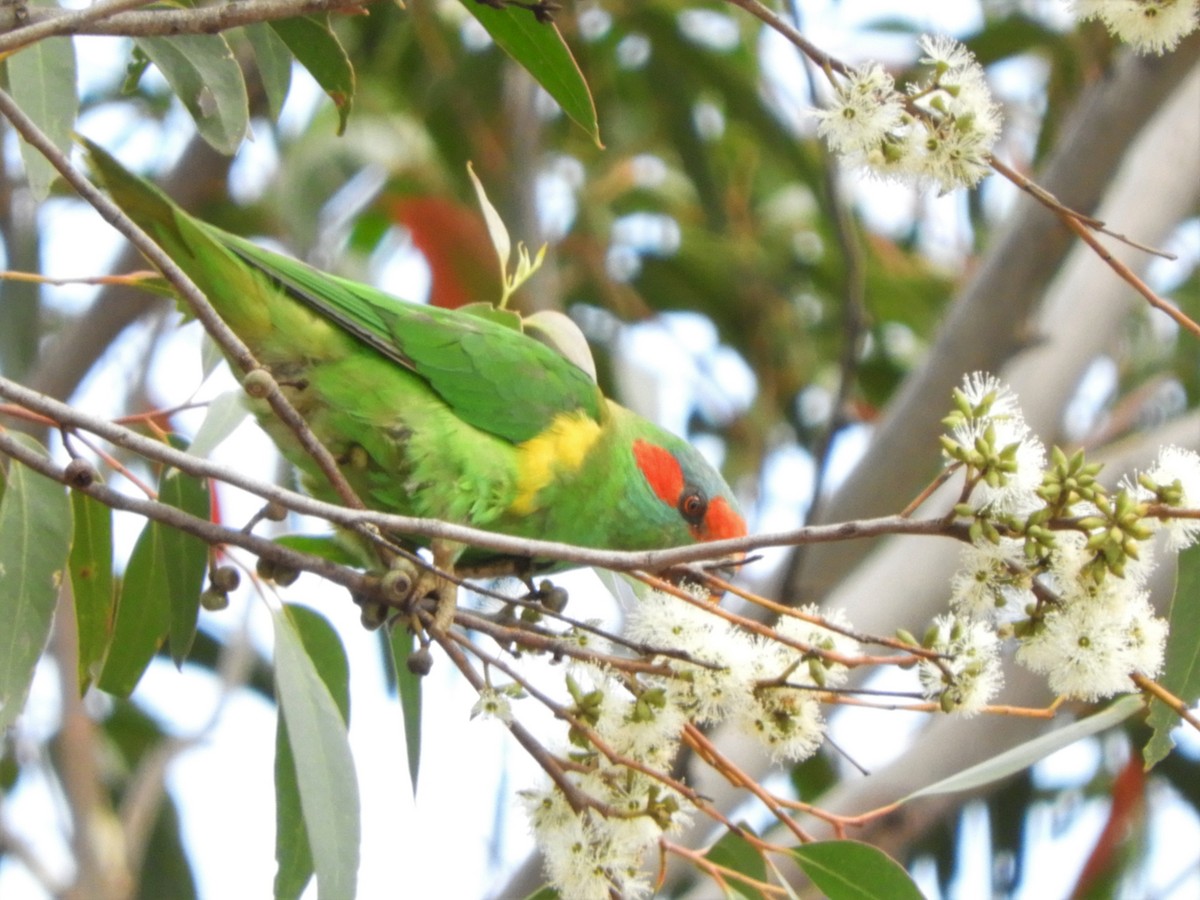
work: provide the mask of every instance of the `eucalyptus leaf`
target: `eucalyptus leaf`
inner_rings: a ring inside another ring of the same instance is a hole
[[[829,900],[922,900],[923,896],[904,868],[878,848],[857,841],[840,840],[805,844],[791,849],[792,854],[805,873]]]
[[[182,34],[169,37],[135,37],[135,44],[155,65],[192,116],[203,139],[220,152],[231,155],[238,149],[249,128],[249,102],[241,69],[224,37],[218,34]]]
[[[76,60],[73,41],[68,37],[50,37],[22,47],[7,59],[9,89],[15,102],[64,154],[69,154],[78,108]],[[58,173],[38,150],[21,140],[19,145],[30,189],[35,199],[40,202],[48,196],[52,184]],[[34,0],[33,6],[56,6],[41,0]]]
[[[558,29],[552,22],[540,22],[528,11],[516,8],[498,9],[476,0],[462,0],[464,6],[479,22],[499,47],[516,61],[550,94],[567,116],[584,130],[598,147],[603,147],[594,100],[580,68]]]
[[[72,514],[71,506],[63,486],[12,460],[9,466],[4,493],[0,501],[0,735],[9,727],[23,708],[38,660],[46,644],[70,549]],[[43,456],[45,450],[31,438],[12,432],[11,437]]]
[[[270,22],[270,26],[294,55],[296,59],[313,77],[333,102],[339,114],[338,136],[343,134],[352,108],[356,87],[355,71],[348,55],[330,26],[328,17],[299,16]]]
[[[74,523],[74,532],[69,563],[78,639],[78,676],[81,689],[85,689],[98,675],[109,645],[116,589],[113,574],[112,513],[108,507],[86,494],[76,491],[71,494]]]
[[[277,695],[294,760],[298,791],[321,900],[341,900],[355,895],[360,846],[360,822],[357,778],[342,714],[302,636],[297,621],[305,615],[284,607],[273,611]]]
[[[1176,587],[1168,615],[1169,627],[1163,672],[1160,681],[1164,688],[1190,706],[1200,695],[1200,544],[1179,553]],[[1179,714],[1158,699],[1151,702],[1148,723],[1154,731],[1143,752],[1146,767],[1150,768],[1167,756],[1174,745],[1170,732],[1180,721]]]
[[[1144,704],[1141,695],[1126,695],[1103,710],[1027,742],[908,795],[905,800],[925,796],[970,790],[1004,778],[1037,762],[1054,752],[1079,740],[1115,726],[1142,708]]]

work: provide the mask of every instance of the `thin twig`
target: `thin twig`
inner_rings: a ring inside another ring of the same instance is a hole
[[[251,2],[220,3],[211,6],[183,9],[135,10],[154,0],[103,0],[83,10],[71,11],[34,7],[27,10],[26,19],[30,24],[0,36],[0,53],[10,53],[41,39],[57,35],[103,35],[136,37],[218,33],[232,28],[256,23],[324,13],[353,14],[380,0],[255,0]]]

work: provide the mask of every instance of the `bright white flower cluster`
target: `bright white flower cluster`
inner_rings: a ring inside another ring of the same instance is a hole
[[[959,187],[974,187],[987,172],[989,155],[1001,129],[999,106],[992,100],[982,68],[964,46],[950,38],[925,36],[920,39],[921,62],[930,68],[925,80],[908,85],[907,97],[896,89],[892,78],[877,62],[852,70],[835,88],[835,99],[829,107],[815,111],[819,134],[835,152],[878,175],[921,184],[933,184],[943,193]]]
[[[1137,52],[1144,54],[1155,53],[1159,55],[1174,50],[1181,40],[1200,26],[1200,4],[1195,0],[1073,0],[1073,9],[1081,19],[1097,19],[1103,22],[1111,34],[1132,45]]]
[[[942,439],[944,453],[950,460],[964,463],[977,482],[967,502],[974,510],[989,510],[995,513],[1021,515],[1043,505],[1036,493],[1041,484],[1046,460],[1044,447],[1026,423],[1014,393],[993,376],[975,372],[965,378],[961,389],[954,393],[955,410],[945,421],[950,434]]]
[[[659,781],[630,766],[615,764],[606,755],[592,747],[585,734],[572,732],[570,738],[577,751],[571,755],[579,767],[566,773],[588,804],[577,810],[558,786],[522,793],[537,844],[542,850],[546,875],[562,896],[590,900],[606,900],[614,895],[631,898],[648,896],[651,886],[643,868],[644,856],[664,832],[680,829],[691,815],[691,803]],[[678,751],[679,736],[685,722],[685,714],[667,704],[660,690],[648,689],[635,698],[621,682],[596,666],[573,662],[568,675],[568,687],[573,700],[572,714],[602,737],[608,750],[659,771],[668,771]]]
[[[961,568],[953,580],[951,602],[957,618],[939,619],[923,646],[953,655],[951,659],[921,663],[920,674],[926,693],[939,696],[944,709],[966,711],[995,683],[989,673],[981,676],[975,693],[959,686],[959,670],[984,673],[993,648],[981,628],[995,628],[1018,639],[1017,661],[1048,678],[1051,688],[1061,696],[1094,700],[1135,689],[1131,675],[1155,676],[1162,665],[1167,627],[1151,608],[1144,585],[1155,564],[1150,538],[1162,529],[1169,549],[1178,550],[1200,539],[1200,520],[1185,518],[1161,520],[1149,514],[1152,504],[1189,508],[1200,504],[1200,455],[1168,446],[1151,469],[1112,495],[1095,480],[1100,467],[1055,450],[1049,466],[1040,443],[1030,436],[1014,394],[994,378],[975,373],[954,394],[955,409],[944,421],[949,433],[941,439],[946,457],[964,468],[969,492],[955,510],[971,520],[972,545],[963,551]]]
[[[1196,452],[1168,445],[1162,449],[1155,465],[1138,481],[1143,490],[1142,499],[1149,499],[1152,494],[1158,499],[1163,499],[1171,505],[1191,509],[1200,508],[1200,457]],[[1168,548],[1172,550],[1181,550],[1194,544],[1200,539],[1200,519],[1179,518],[1163,520],[1162,525],[1167,534]]]
[[[844,681],[847,668],[835,658],[855,654],[858,642],[808,619],[817,615],[814,607],[799,611],[804,618],[788,616],[775,628],[782,641],[753,636],[707,609],[663,593],[651,592],[632,611],[625,631],[631,640],[671,652],[653,655],[654,662],[669,667],[672,674],[617,678],[601,667],[572,662],[567,679],[572,715],[604,743],[598,748],[583,729],[575,728],[571,735],[573,768],[564,774],[589,802],[576,811],[559,785],[523,795],[537,842],[544,856],[546,875],[562,896],[574,898],[644,897],[650,889],[641,863],[662,834],[681,826],[694,809],[687,799],[639,769],[611,761],[610,753],[664,773],[672,768],[685,724],[735,723],[778,760],[797,761],[814,754],[822,742],[825,728],[816,693]],[[823,621],[844,628],[841,616],[825,614]],[[496,698],[490,695],[485,706],[496,706]]]
[[[775,759],[796,762],[808,757],[818,749],[824,737],[824,722],[815,693],[825,687],[835,686],[845,679],[846,667],[823,657],[818,650],[841,655],[854,654],[858,643],[838,632],[796,617],[785,617],[774,630],[783,640],[754,637],[721,617],[665,594],[653,594],[639,603],[627,625],[630,637],[651,646],[682,650],[687,659],[663,656],[657,660],[669,666],[673,675],[646,679],[661,690],[668,703],[699,724],[714,724],[725,720],[735,722],[742,731],[758,740]],[[824,611],[824,620],[838,625],[839,613]],[[816,608],[807,607],[799,611],[806,616],[816,616]],[[787,644],[789,640],[805,649]]]
[[[995,631],[985,622],[949,614],[936,618],[922,645],[941,654],[943,658],[922,660],[917,669],[926,698],[937,698],[943,711],[971,715],[981,711],[999,689],[1003,680],[999,655],[1000,641]]]

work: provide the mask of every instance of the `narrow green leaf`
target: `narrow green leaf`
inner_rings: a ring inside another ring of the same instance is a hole
[[[360,830],[358,788],[344,720],[300,633],[309,626],[296,624],[307,615],[295,613],[294,609],[273,611],[276,663],[276,681],[280,712],[286,724],[294,759],[300,802],[322,900],[337,900],[354,897],[359,857]]]
[[[163,528],[155,522],[148,521],[139,536],[125,569],[117,601],[110,645],[97,684],[104,691],[122,697],[128,697],[133,691],[168,632],[170,625],[170,587],[162,547]]]
[[[1179,554],[1177,582],[1168,617],[1169,627],[1164,668],[1160,683],[1170,692],[1190,705],[1200,696],[1200,544]],[[1154,731],[1143,752],[1145,765],[1149,769],[1168,755],[1175,744],[1169,733],[1180,721],[1179,715],[1162,702],[1154,699],[1151,703],[1148,723]]]
[[[69,155],[78,107],[76,60],[73,41],[68,37],[52,37],[24,46],[7,60],[9,87],[14,100],[51,140],[58,149]],[[39,152],[21,140],[19,144],[31,192],[38,203],[46,198],[57,172]],[[58,6],[48,0],[32,0],[32,6]]]
[[[0,735],[13,722],[24,706],[36,664],[48,640],[53,614],[70,548],[72,510],[65,489],[58,483],[36,473],[14,460],[9,465],[6,488],[0,503]],[[29,437],[13,433],[12,437],[44,456],[44,449]]]
[[[521,9],[497,9],[475,0],[462,0],[463,4],[480,23],[496,43],[534,78],[555,100],[566,114],[588,134],[598,147],[602,147],[595,104],[589,88],[577,63],[555,24],[539,22],[531,13]]]
[[[169,590],[170,623],[168,632],[171,655],[177,666],[181,666],[194,639],[199,613],[199,600],[208,563],[208,545],[197,537],[166,526],[161,526],[162,564],[166,571]],[[162,479],[159,487],[160,501],[204,520],[209,519],[210,503],[207,480],[172,471]]]
[[[765,881],[767,877],[766,863],[761,853],[740,834],[735,831],[730,830],[710,848],[705,857],[712,862],[760,881]],[[730,876],[726,876],[726,882],[733,896],[762,900],[764,896],[761,891]]]
[[[349,58],[331,27],[327,16],[316,17],[300,16],[269,23],[298,61],[313,77],[334,103],[339,115],[338,135],[343,134],[352,107],[355,90],[355,73]]]
[[[245,419],[249,414],[249,410],[242,400],[244,393],[240,388],[221,393],[210,402],[204,419],[195,434],[190,446],[190,452],[194,455],[207,458]]]
[[[557,890],[550,886],[543,886],[527,896],[524,900],[560,900],[560,896]]]
[[[421,740],[421,714],[422,704],[421,687],[423,679],[409,670],[406,660],[415,648],[416,637],[398,623],[390,629],[388,639],[402,713],[410,781],[414,797],[417,790],[420,760]]]
[[[313,874],[313,860],[302,810],[294,757],[286,723],[280,715],[277,719],[275,769],[276,791],[276,849],[277,871],[274,887],[275,900],[292,900],[301,896]],[[289,606],[288,608],[305,649],[337,705],[344,722],[349,722],[349,695],[348,664],[343,647],[337,635],[322,617],[305,607]]]
[[[113,576],[112,513],[108,507],[82,492],[71,492],[74,520],[74,533],[69,563],[78,636],[78,673],[80,689],[84,690],[98,675],[111,639],[115,589]]]
[[[218,34],[182,34],[169,37],[135,37],[135,43],[154,63],[192,116],[202,137],[218,151],[230,155],[236,151],[248,131],[249,109],[247,93],[241,69],[224,37]]]
[[[857,841],[841,840],[806,844],[792,848],[791,852],[805,873],[829,900],[921,900],[923,896],[906,871],[893,859],[877,848]]]
[[[244,31],[254,53],[267,101],[269,117],[273,121],[277,120],[290,89],[293,55],[279,36],[266,23],[258,22],[245,26]]]
[[[49,38],[24,48],[8,61],[8,74],[14,100],[51,139],[56,147],[69,154],[72,132],[78,110],[74,48],[69,38]],[[21,139],[19,145],[31,193],[38,202],[45,200],[58,173],[43,154]]]
[[[1065,746],[1118,724],[1145,706],[1140,694],[1125,695],[1099,712],[1020,745],[949,777],[910,794],[904,800],[910,800],[917,797],[968,790],[996,781],[1033,764]]]

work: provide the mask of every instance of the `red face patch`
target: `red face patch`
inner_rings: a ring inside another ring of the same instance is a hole
[[[710,501],[704,521],[704,533],[700,539],[712,541],[741,537],[747,535],[747,528],[743,519],[726,501],[724,497],[718,496]]]
[[[633,452],[639,468],[656,495],[664,503],[673,507],[677,504],[685,484],[682,469],[673,454],[661,447],[642,440],[636,440],[633,445]]]

